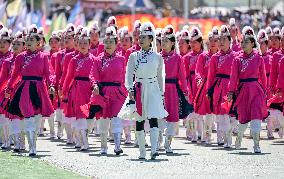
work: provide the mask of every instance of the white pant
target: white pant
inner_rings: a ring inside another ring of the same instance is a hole
[[[166,125],[166,135],[169,136],[176,136],[177,134],[178,122],[167,122]]]
[[[87,128],[87,119],[85,118],[82,118],[74,120],[74,128],[79,131],[80,130],[86,130]]]
[[[122,133],[122,119],[118,117],[113,117],[111,120],[111,132],[114,133]]]
[[[17,134],[22,132],[23,130],[24,132],[24,120],[16,119],[12,119],[10,123],[10,133],[13,134]]]
[[[219,130],[223,132],[226,132],[230,130],[231,126],[230,118],[229,115],[217,115],[216,118],[217,125],[219,126]]]
[[[98,127],[99,131],[99,134],[107,134],[110,127],[110,120],[108,119],[101,119],[103,118],[100,119],[96,122],[98,122],[99,129]]]

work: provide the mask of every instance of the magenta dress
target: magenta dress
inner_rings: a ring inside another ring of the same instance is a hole
[[[165,91],[164,95],[165,101],[165,108],[169,115],[167,116],[166,120],[169,122],[178,122],[179,120],[179,100],[177,88],[177,84],[179,87],[183,92],[187,92],[187,88],[185,70],[184,64],[182,59],[180,55],[179,55],[175,52],[166,53],[165,51],[162,51],[161,54],[164,60],[165,66],[166,79],[165,82]]]
[[[196,80],[201,82],[199,89],[198,89],[196,97],[194,101],[194,108],[197,114],[202,115],[204,115],[212,113],[210,109],[210,103],[206,95],[207,95],[207,91],[208,91],[206,83],[207,83],[207,79],[209,67],[209,63],[211,58],[213,54],[210,52],[203,52],[199,57],[196,68],[195,72],[196,74]]]
[[[187,79],[187,83],[189,91],[189,101],[192,105],[196,96],[196,94],[198,90],[196,78],[195,72],[197,61],[197,60],[202,52],[201,50],[199,53],[197,53],[193,51],[191,52],[190,52],[186,55],[183,58],[185,65],[186,75]]]
[[[272,64],[271,63],[270,76],[270,88],[274,90],[274,91],[276,90],[277,80],[279,73],[278,65],[280,60],[284,55],[284,49],[278,51],[273,53]]]
[[[266,102],[266,98],[265,94],[267,81],[266,82],[266,77],[265,64],[263,58],[261,58],[257,51],[253,51],[249,56],[243,52],[241,52],[239,57],[235,59],[232,65],[231,75],[229,85],[229,91],[236,92],[236,99],[233,105],[233,109],[237,112],[237,118],[242,125],[249,122],[252,120],[263,120],[267,115]],[[258,83],[260,79],[261,83]]]
[[[279,63],[279,73],[277,83],[277,87],[279,92],[282,92],[282,98],[280,102],[282,103],[282,110],[284,116],[284,104],[283,106],[284,100],[284,95],[283,97],[284,91],[284,57],[282,57]]]
[[[14,68],[10,79],[7,86],[9,91],[12,92],[14,86],[19,77],[21,78],[20,82],[13,97],[10,100],[10,104],[8,108],[8,112],[13,115],[16,115],[20,118],[28,118],[40,114],[45,117],[49,117],[54,111],[52,104],[49,97],[48,90],[48,86],[53,85],[52,81],[55,79],[50,79],[50,69],[47,56],[41,52],[35,52],[25,51],[17,56],[15,62]]]
[[[88,103],[90,99],[92,92],[92,87],[89,76],[94,60],[94,56],[91,54],[84,55],[80,52],[76,57],[72,58],[69,64],[66,79],[65,79],[62,92],[63,92],[64,99],[68,99],[67,104],[65,111],[66,118],[67,117],[76,117],[76,119],[87,118],[81,110],[81,106]]]
[[[100,112],[96,114],[96,119],[103,118],[112,118],[117,116],[126,98],[126,92],[124,87],[125,75],[125,64],[124,57],[120,56],[116,53],[112,55],[107,54],[109,53],[103,52],[96,58],[90,74],[90,78],[93,85],[97,84],[100,88],[100,92],[105,98],[109,98],[105,108],[103,108]]]
[[[142,48],[138,45],[140,44],[134,44],[133,46],[126,51],[125,56],[126,62],[125,63],[127,64],[130,54],[134,52],[138,51]]]
[[[227,96],[228,90],[228,85],[230,77],[232,63],[234,59],[235,59],[237,55],[234,51],[230,50],[227,53],[219,52],[213,55],[209,63],[208,81],[207,82],[208,95],[211,97],[210,102],[210,109],[214,114],[218,115],[222,115],[227,114],[227,110],[222,108],[220,105],[226,101],[225,97]]]
[[[98,45],[92,45],[90,51],[90,53],[96,57],[103,52],[104,52],[104,44],[100,43],[96,44]]]
[[[233,41],[232,44],[232,50],[236,52],[238,52],[242,50],[240,43],[237,41]]]
[[[272,61],[272,56],[268,53],[264,53],[266,54],[261,54],[259,55],[263,58],[265,66],[267,81],[267,82],[266,86],[269,87],[270,85],[270,72]],[[267,94],[267,98],[268,100],[271,96],[271,94],[269,90],[268,89],[266,96]],[[259,82],[261,82],[260,80]]]

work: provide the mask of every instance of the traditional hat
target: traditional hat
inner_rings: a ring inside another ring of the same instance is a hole
[[[236,22],[235,18],[230,18],[229,23],[229,28],[237,28],[236,23]]]
[[[280,28],[276,27],[275,27],[272,32],[272,36],[279,37],[281,37],[281,32]]]
[[[11,37],[9,31],[6,27],[3,27],[0,31],[0,39],[3,40],[11,40]]]
[[[44,36],[44,31],[43,27],[39,27],[38,30],[38,34],[40,38],[43,38]]]
[[[79,34],[78,39],[88,39],[86,40],[90,39],[90,34],[88,28],[84,27],[85,28],[82,28],[80,35]]]
[[[129,34],[129,30],[127,26],[122,27],[121,30],[120,28],[118,32],[119,36],[120,39],[132,37],[130,33]]]
[[[90,32],[95,32],[96,33],[100,32],[100,29],[97,21],[95,21],[90,29]]]
[[[189,40],[190,40],[190,32],[188,30],[184,29],[180,32],[180,39]]]
[[[271,27],[269,25],[268,28],[267,26],[265,30],[267,35],[269,38],[271,36],[273,32]]]
[[[193,27],[190,32],[190,40],[193,41],[198,40],[196,39],[202,38],[202,34],[198,27]]]
[[[112,16],[110,16],[107,21],[107,27],[114,26],[116,29],[117,27],[116,23],[117,25],[116,17]]]
[[[17,41],[24,42],[24,36],[22,32],[20,31],[16,32],[16,33],[13,37],[13,41]]]
[[[65,30],[65,34],[68,35],[75,35],[76,28],[75,27],[71,22],[70,24],[68,24]]]
[[[268,37],[265,30],[263,29],[261,29],[258,33],[257,38],[258,42],[261,42],[268,41]]]
[[[213,38],[219,38],[220,36],[219,31],[217,26],[214,26],[212,29],[212,31],[208,33],[208,39]]]
[[[109,38],[112,39],[117,38],[117,35],[115,27],[111,26],[109,27],[107,27],[105,35],[105,38]]]
[[[134,25],[134,31],[139,31],[141,26],[142,25],[140,20],[135,20]]]
[[[156,38],[157,40],[161,40],[162,38],[162,30],[164,29],[160,28],[156,28],[155,31]]]
[[[175,33],[174,29],[172,25],[167,25],[162,31],[162,37],[170,38],[175,37]]]
[[[220,29],[220,36],[230,36],[230,34],[228,26],[224,25],[222,25]]]
[[[242,31],[242,34],[244,39],[247,38],[255,38],[255,34],[253,29],[249,26],[245,26]]]
[[[29,26],[27,31],[27,35],[31,35],[29,36],[34,35],[38,35],[38,30],[36,25],[34,24],[33,24]]]
[[[59,31],[53,31],[50,37],[50,39],[56,39],[60,40],[60,36]]]
[[[142,24],[140,28],[140,35],[150,35],[154,37],[155,39],[155,29],[154,25],[150,22],[146,22]]]

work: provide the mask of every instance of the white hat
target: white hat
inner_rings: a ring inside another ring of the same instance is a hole
[[[242,34],[244,39],[247,38],[255,38],[255,34],[253,29],[249,26],[245,26],[242,31]]]
[[[258,32],[257,39],[260,43],[261,42],[268,41],[268,37],[265,30],[263,29],[262,29]]]
[[[132,37],[130,33],[129,34],[129,30],[127,26],[123,26],[125,27],[120,28],[118,32],[120,39],[131,37]]]
[[[39,27],[38,30],[38,34],[40,37],[41,38],[45,37],[44,36],[44,31],[43,27]]]
[[[267,28],[266,26],[265,32],[266,30],[266,34],[268,35],[269,38],[271,36],[273,32],[271,27],[269,25]]]
[[[69,24],[68,24],[65,30],[65,34],[68,35],[74,35],[76,30],[75,26],[71,23]]]
[[[208,39],[213,38],[219,38],[220,36],[219,31],[217,26],[214,26],[212,29],[212,31],[208,33]]]
[[[78,36],[81,34],[82,30],[84,27],[82,25],[78,25],[75,32],[75,35]]]
[[[22,32],[20,31],[18,31],[18,33],[17,31],[13,37],[13,41],[19,41],[24,42],[24,36]]]
[[[50,39],[54,39],[52,38],[56,39],[60,39],[59,32],[60,31],[53,31],[50,37]]]
[[[38,35],[38,30],[36,25],[34,24],[33,24],[29,26],[27,32],[28,35]]]
[[[168,25],[163,29],[162,33],[162,37],[170,38],[175,37],[175,33],[174,28],[172,25]]]
[[[117,38],[116,30],[115,27],[111,26],[106,28],[105,38],[109,38],[112,39]]]
[[[0,39],[3,40],[11,40],[11,37],[9,31],[6,27],[3,27],[0,31]]]
[[[155,39],[155,29],[154,25],[150,22],[146,22],[142,24],[140,28],[140,35],[150,35],[154,37]]]
[[[96,33],[100,32],[100,28],[97,21],[95,21],[90,29],[90,31],[92,31]]]
[[[160,28],[156,28],[155,31],[156,39],[161,40],[162,38],[162,30],[164,29]]]
[[[276,27],[275,27],[272,32],[272,36],[279,37],[281,37],[281,32],[280,28]]]
[[[228,27],[226,25],[222,25],[220,29],[220,36],[230,36],[230,33]]]
[[[189,32],[190,28],[189,25],[184,25],[186,26],[183,26],[182,30],[188,30]]]
[[[284,37],[284,25],[281,30],[281,35],[283,39]]]
[[[140,20],[135,20],[134,25],[134,31],[138,31],[137,30],[139,31],[141,26],[142,25]]]
[[[0,31],[4,26],[4,25],[0,20]]]
[[[231,28],[235,27],[234,28],[238,27],[236,26],[236,22],[235,18],[230,18],[229,23],[229,27]]]
[[[190,32],[188,30],[184,29],[180,32],[179,38],[185,40],[190,40]]]
[[[193,41],[198,40],[196,39],[202,38],[202,34],[198,27],[193,27],[190,32],[190,40]]]
[[[110,16],[107,21],[107,27],[114,26],[116,27],[117,21],[116,22],[116,17],[112,16]]]
[[[90,35],[89,30],[87,27],[83,27],[79,35],[78,34],[78,39],[88,39],[86,40],[90,39]]]

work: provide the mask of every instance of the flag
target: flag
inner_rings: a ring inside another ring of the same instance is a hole
[[[64,29],[66,27],[67,23],[67,21],[66,16],[64,12],[60,13],[58,16],[56,15],[53,16],[51,26],[50,24],[49,32],[47,38],[48,41],[50,37],[52,33],[52,32],[57,30]]]
[[[7,1],[6,2],[0,5],[0,20],[4,25],[5,23],[6,11]]]
[[[7,15],[8,17],[20,15],[19,14],[22,2],[21,0],[15,0],[13,1],[7,5]]]
[[[74,23],[76,20],[81,11],[81,4],[80,0],[77,1],[77,2],[71,11],[70,15],[68,19],[68,23]]]

